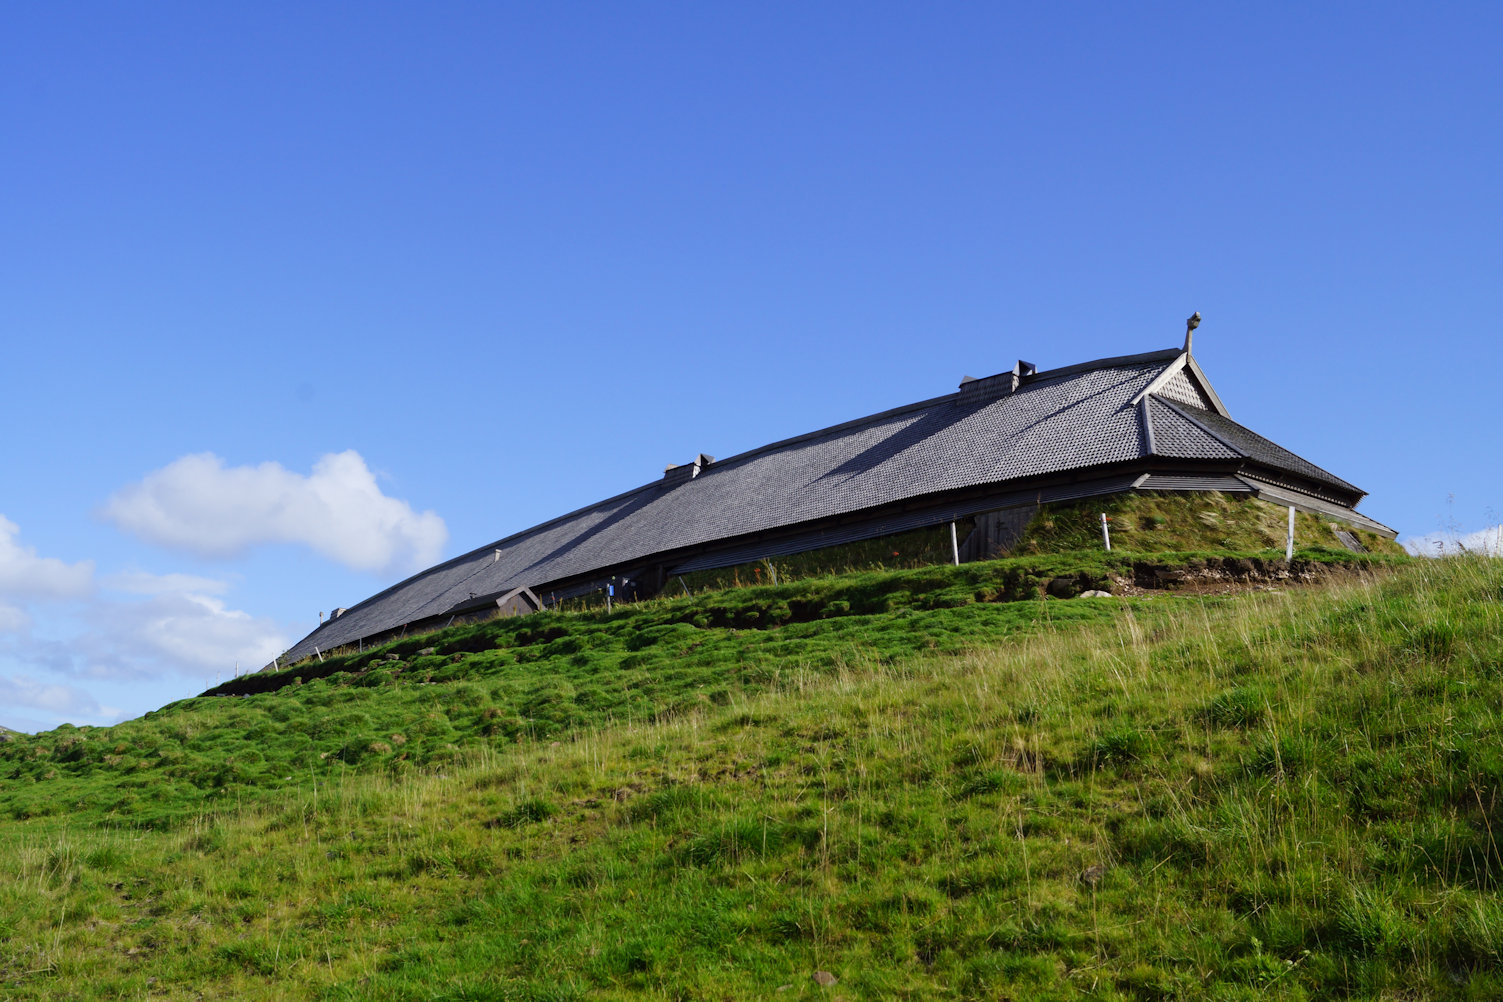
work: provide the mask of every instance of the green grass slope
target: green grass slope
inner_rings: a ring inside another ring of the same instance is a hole
[[[398,773],[443,765],[479,745],[543,739],[619,721],[659,721],[775,688],[789,677],[827,674],[853,663],[906,664],[995,645],[1044,626],[1111,619],[1114,609],[1085,602],[1040,609],[1032,600],[1048,589],[1064,595],[1154,573],[1156,568],[1229,568],[1234,575],[1284,567],[1270,556],[1154,555],[1084,553],[827,577],[619,607],[614,611],[531,615],[417,636],[365,651],[332,655],[226,682],[204,698],[183,701],[112,728],[65,728],[0,744],[0,815],[20,820],[53,816],[133,827],[169,827],[229,801],[238,803],[348,770]],[[1305,551],[1291,569],[1298,575],[1333,567],[1380,567],[1385,558],[1360,558],[1340,551]]]
[[[1151,552],[1163,550],[1236,551],[1284,548],[1288,527],[1288,509],[1251,496],[1210,492],[1133,492],[1044,507],[1025,530],[1013,551],[1019,554],[1049,553],[1100,547],[1101,541],[1100,515],[1107,514],[1114,547],[1125,550]],[[1404,551],[1395,541],[1307,512],[1297,512],[1294,536],[1299,547],[1343,547],[1334,531],[1347,530],[1369,552],[1401,556]]]
[[[642,671],[621,661],[663,645],[651,673],[693,669],[688,629],[708,634],[726,693],[648,713],[645,706],[454,742],[449,759],[367,769],[330,755],[276,788],[244,785],[236,798],[160,831],[126,827],[120,814],[47,814],[0,823],[0,982],[5,998],[581,999],[586,998],[1494,998],[1503,993],[1503,863],[1494,834],[1503,822],[1503,564],[1479,559],[1402,563],[1332,585],[1231,596],[976,603],[922,607],[913,597],[884,612],[848,612],[768,628],[691,623],[695,613],[665,603],[640,610],[664,621],[638,628],[636,652],[582,643],[609,634],[610,622],[580,617],[580,632],[515,648],[527,652],[573,637],[581,649],[551,655],[545,666],[578,690]],[[259,712],[265,741],[310,722],[289,709],[310,694],[428,698],[450,724],[478,707],[439,695],[471,687],[506,715],[505,670],[486,681],[349,683],[334,676],[240,699],[208,698],[172,707],[137,725],[179,726],[185,748],[213,714]],[[772,670],[756,682],[723,682],[785,630],[863,621],[866,629],[826,641],[818,629],[762,664]],[[58,772],[29,786],[78,791],[89,776]],[[763,611],[772,596],[734,595],[721,608]],[[116,728],[85,735],[91,743],[139,733]],[[933,594],[869,580],[867,590]],[[54,738],[10,741],[7,754]],[[695,691],[667,687],[648,702]]]

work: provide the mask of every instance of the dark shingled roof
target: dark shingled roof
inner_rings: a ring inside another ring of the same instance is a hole
[[[1177,411],[1168,403],[1157,397],[1150,396],[1147,401],[1154,432],[1154,453],[1159,456],[1192,459],[1236,459],[1239,455],[1232,448]]]
[[[1257,463],[1288,472],[1350,492],[1362,493],[1358,488],[1296,455],[1216,412],[1171,401],[1166,406],[1193,422],[1238,454]]]
[[[1212,463],[1218,475],[1230,475],[1246,460],[1339,491],[1354,505],[1362,492],[1212,410],[1183,402],[1192,398],[1216,408],[1220,402],[1193,363],[1172,350],[1101,360],[1023,376],[1015,383],[1009,373],[964,385],[960,391],[792,438],[706,465],[695,476],[673,475],[497,541],[419,574],[351,608],[296,644],[285,656],[298,658],[436,617],[519,586],[542,587],[657,558],[673,562],[672,553],[760,533],[787,532],[856,513],[979,488],[1018,486],[1103,468],[1121,478],[1122,464],[1164,460]]]

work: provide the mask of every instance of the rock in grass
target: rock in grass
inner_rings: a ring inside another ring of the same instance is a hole
[[[1068,598],[1074,595],[1078,586],[1075,577],[1057,577],[1050,580],[1045,587],[1046,593],[1052,597],[1061,598]]]
[[[820,985],[828,987],[837,984],[838,980],[831,972],[820,970],[816,970],[812,976],[813,980]]]
[[[1076,597],[1081,598],[1093,598],[1112,597],[1111,593],[1105,590],[1091,589],[1082,592]]]

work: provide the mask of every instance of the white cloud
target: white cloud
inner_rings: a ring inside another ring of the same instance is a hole
[[[1503,556],[1503,525],[1497,525],[1464,535],[1453,532],[1437,532],[1401,540],[1401,544],[1413,555],[1424,556],[1455,555],[1463,551],[1494,556]]]
[[[179,573],[157,574],[139,571],[125,571],[102,577],[99,584],[106,589],[139,595],[155,595],[181,593],[220,594],[229,589],[228,582],[199,576]]]
[[[321,457],[307,477],[269,461],[256,466],[226,467],[222,459],[208,452],[185,456],[112,495],[102,511],[105,518],[147,540],[209,557],[230,557],[263,543],[298,543],[353,569],[374,572],[421,569],[438,561],[448,533],[442,518],[432,511],[416,513],[406,501],[384,496],[361,455],[350,450]]]
[[[0,705],[6,706],[12,712],[17,709],[32,709],[45,711],[63,719],[85,719],[100,720],[116,716],[119,711],[101,705],[88,693],[74,686],[40,681],[24,676],[0,676]]]
[[[208,685],[217,676],[229,676],[237,666],[244,672],[264,666],[289,646],[289,638],[273,620],[228,607],[221,598],[176,590],[134,599],[100,598],[85,604],[77,621],[82,626],[64,639],[28,637],[0,649],[0,653],[32,670],[69,678],[83,678],[108,682],[158,680],[172,676],[187,677]]]
[[[52,685],[70,688],[72,682],[135,685],[177,678],[189,678],[194,686],[206,687],[238,670],[245,673],[265,666],[289,646],[289,639],[274,621],[232,608],[216,597],[178,593],[124,601],[98,599],[85,603],[75,629],[63,631],[61,636],[35,636],[31,631],[0,636],[0,664],[11,664]],[[0,708],[10,703],[6,688],[0,685]],[[34,695],[24,705],[46,708]]]
[[[120,606],[122,620],[112,639],[117,648],[177,666],[183,673],[206,677],[209,672],[230,672],[238,662],[243,671],[265,666],[290,645],[287,639],[270,619],[254,617],[243,611],[227,608],[221,600],[203,595],[182,593],[157,596],[145,603]]]
[[[0,634],[9,633],[19,633],[28,630],[31,625],[31,618],[24,609],[0,603]]]
[[[84,561],[70,565],[56,558],[39,557],[34,548],[20,545],[18,541],[19,526],[0,514],[0,593],[26,597],[73,598],[87,595],[92,589],[94,569],[93,561]]]
[[[227,581],[184,573],[159,574],[136,570],[100,575],[96,592],[93,561],[70,564],[40,556],[15,542],[20,530],[12,523],[0,517],[0,583],[17,597],[0,603],[0,710],[13,725],[24,711],[79,723],[113,721],[122,711],[102,705],[96,691],[113,689],[128,694],[172,678],[186,679],[203,688],[237,669],[250,672],[267,664],[289,645],[289,638],[274,620],[229,607],[221,596],[231,588]]]

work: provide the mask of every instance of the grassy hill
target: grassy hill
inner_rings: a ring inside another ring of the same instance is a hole
[[[65,729],[1,743],[0,995],[9,998],[573,999],[578,998],[1124,998],[1497,997],[1503,993],[1503,862],[1494,833],[1503,821],[1503,568],[1497,560],[1406,561],[1310,551],[1295,569],[1340,568],[1318,587],[1269,582],[1279,565],[1267,555],[1160,557],[1075,555],[817,579],[647,604],[621,612],[542,616],[457,630],[247,679],[112,729]],[[1254,577],[1246,594],[1055,600],[1038,596],[1197,564],[1204,578]]]
[[[1356,557],[1342,550],[1308,550],[1289,568],[1271,555],[1077,553],[814,578],[604,609],[503,620],[410,637],[364,651],[348,650],[228,681],[205,694],[111,728],[64,728],[0,746],[0,815],[22,820],[52,816],[133,827],[170,827],[227,801],[261,797],[332,769],[399,773],[444,765],[475,745],[543,739],[615,722],[665,719],[778,687],[789,675],[819,675],[864,661],[906,664],[990,646],[1039,627],[1038,595],[1060,595],[1194,574],[1220,583],[1386,565],[1385,557]],[[1114,608],[1083,603],[1049,609],[1047,623],[1112,620]]]

